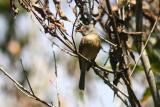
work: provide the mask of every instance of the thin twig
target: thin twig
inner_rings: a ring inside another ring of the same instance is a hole
[[[74,28],[76,23],[78,19],[78,16],[81,14],[79,13],[76,17],[76,18],[73,24],[72,31],[72,35],[71,33],[73,44],[74,44],[75,52],[77,52],[77,50],[74,38]]]
[[[121,98],[122,100],[123,98],[117,93],[119,92],[120,93],[128,99],[128,96],[120,90],[115,86],[112,84],[111,84],[109,80],[104,77],[106,76],[104,76],[95,68],[94,67],[94,71],[101,79],[102,77],[102,79],[104,82],[105,83],[115,92],[116,92],[117,96]],[[123,102],[124,102],[124,101],[123,100]]]
[[[55,73],[56,77],[58,77],[57,71],[57,67],[56,60],[55,52],[53,50],[53,57],[54,61],[55,65],[54,63]]]
[[[58,106],[59,107],[61,107],[60,97],[59,97],[58,84],[58,79],[57,66],[55,53],[53,50],[53,55],[54,61],[55,65],[54,63],[55,70],[56,80],[56,84],[57,94]]]
[[[66,46],[72,51],[74,52],[74,50],[67,42],[63,40],[64,38],[62,40],[61,36],[59,36],[55,35],[55,32],[50,31],[51,32],[49,32],[51,36],[52,34],[52,36],[57,38],[58,39]],[[49,29],[45,23],[43,23],[43,21],[39,19],[38,15],[33,11],[35,10],[31,10],[34,15],[44,29],[45,29],[46,26],[48,30]],[[63,32],[62,34],[64,34]],[[60,29],[60,31],[61,31],[61,30]]]
[[[59,27],[58,29],[61,34],[61,35],[65,36],[63,38],[72,46],[73,45],[71,41],[68,39],[66,35],[70,36],[69,35],[67,32],[63,32]]]
[[[151,35],[151,32],[153,32],[156,26],[156,24],[158,20],[158,17],[153,25],[152,29],[149,36],[148,37],[145,46],[142,40],[142,35],[141,37],[137,37],[138,42],[138,46],[136,46],[140,49],[138,49],[140,56],[141,60],[144,70],[148,84],[150,89],[154,104],[155,107],[160,107],[160,104],[158,94],[159,94],[157,88],[156,89],[156,84],[153,72],[151,68],[151,66],[147,53],[143,53],[147,51],[145,49],[147,45]],[[140,0],[136,0],[136,31],[142,31],[143,21],[142,5],[142,1]]]
[[[112,25],[113,31],[116,37],[117,44],[120,45],[120,39],[119,35],[117,31],[117,25],[115,17],[112,11],[110,1],[108,0],[106,0],[106,4],[109,15],[108,15],[111,21]]]
[[[124,33],[128,35],[129,35],[133,36],[131,35],[136,36],[140,36],[147,33],[143,32],[131,32],[121,31]]]
[[[24,68],[23,64],[22,59],[20,59],[21,67],[22,65],[22,70],[24,73],[25,77],[27,81],[27,83],[33,95],[35,95],[32,88],[28,78],[26,70]]]
[[[109,16],[109,14],[106,10],[105,7],[101,6],[102,10]],[[99,4],[103,4],[97,0],[94,0]],[[103,1],[103,3],[104,3],[104,2]]]
[[[122,59],[120,59],[124,61],[119,63],[123,63],[119,66],[122,66],[119,68],[124,70],[125,68],[126,70],[125,76],[124,73],[122,78],[126,86],[128,94],[129,98],[128,96],[128,101],[129,101],[131,106],[134,107],[136,107],[136,105],[140,105],[141,104],[137,102],[140,102],[135,99],[137,99],[134,92],[133,91],[131,87],[131,82],[129,81],[131,81],[129,77],[130,69],[129,65],[127,65],[131,62],[130,61],[128,58],[129,53],[128,55],[127,45],[126,42],[127,44],[127,39],[125,39],[119,38],[121,39],[120,42],[121,47],[122,51],[121,56],[122,54]],[[124,1],[117,0],[119,1],[117,1],[119,5],[121,2],[122,8],[121,6],[118,10],[119,15],[118,15],[121,20],[125,21],[125,16],[124,5],[126,5],[122,2],[126,2]],[[123,34],[121,31],[125,31],[126,26],[125,25],[116,26],[120,29],[118,29],[117,30],[118,33],[121,34]],[[126,35],[128,39],[128,35],[129,34],[124,34],[124,35]],[[121,32],[119,33],[118,31],[119,30]]]
[[[59,48],[61,51],[66,53],[74,57],[77,57],[77,55],[70,51],[66,49],[61,47],[57,44],[54,42],[52,42],[52,46],[53,45]]]
[[[48,106],[49,107],[55,107],[55,106],[48,103],[42,100],[38,97],[34,95],[29,91],[23,87],[23,86],[14,79],[1,67],[0,66],[0,71],[6,75],[4,76],[6,76],[14,83],[18,90],[19,90],[24,94],[29,97],[36,100],[37,101],[38,101]]]
[[[129,77],[131,78],[132,75],[136,67],[137,66],[140,59],[146,47],[151,36],[155,28],[158,21],[157,19],[159,18],[157,16],[157,18],[150,32],[148,37],[142,50],[138,58],[138,59],[135,64],[131,72]]]
[[[117,46],[117,45],[113,43],[99,35],[99,37],[107,43],[115,47]]]
[[[136,103],[133,104],[135,104],[139,107],[141,107],[141,105],[134,92],[128,80],[125,76],[121,77],[123,78],[124,82],[126,85],[129,95],[132,96],[132,100],[129,96],[129,100],[131,100]],[[132,104],[132,106],[133,106],[133,105]]]
[[[104,67],[107,63],[109,59],[109,56],[108,56],[104,64],[103,63]]]

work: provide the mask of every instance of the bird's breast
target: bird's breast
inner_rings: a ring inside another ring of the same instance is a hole
[[[83,46],[81,54],[85,56],[87,58],[91,60],[94,60],[96,57],[101,47],[101,44],[100,39],[97,35],[93,34],[92,34],[85,36],[82,38],[82,42]]]

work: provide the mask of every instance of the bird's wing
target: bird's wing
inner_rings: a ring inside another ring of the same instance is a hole
[[[87,45],[85,41],[85,37],[83,37],[80,43],[79,48],[79,53],[83,55],[85,58],[86,56],[87,53],[86,52],[86,45]],[[85,65],[87,65],[85,60],[83,58],[79,58],[80,68],[82,70],[87,70],[87,66]]]
[[[79,53],[83,54],[82,51],[83,53],[86,43],[85,42],[85,38],[84,36],[81,40],[79,47]]]

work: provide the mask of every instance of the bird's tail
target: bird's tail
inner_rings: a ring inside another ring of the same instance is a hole
[[[85,71],[81,71],[79,84],[79,88],[80,90],[84,90],[85,84]]]

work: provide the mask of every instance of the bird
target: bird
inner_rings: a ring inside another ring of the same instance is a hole
[[[90,61],[94,61],[96,57],[100,50],[101,46],[101,41],[96,30],[94,25],[92,24],[88,24],[90,25],[83,25],[82,28],[80,28],[79,32],[81,32],[83,36],[80,43],[79,48],[79,53],[85,57],[86,58],[90,60]],[[85,73],[91,68],[92,64],[91,64],[83,58],[81,57],[79,57],[79,61],[80,71],[81,71],[80,73],[79,88],[80,90],[84,90],[85,88]]]

